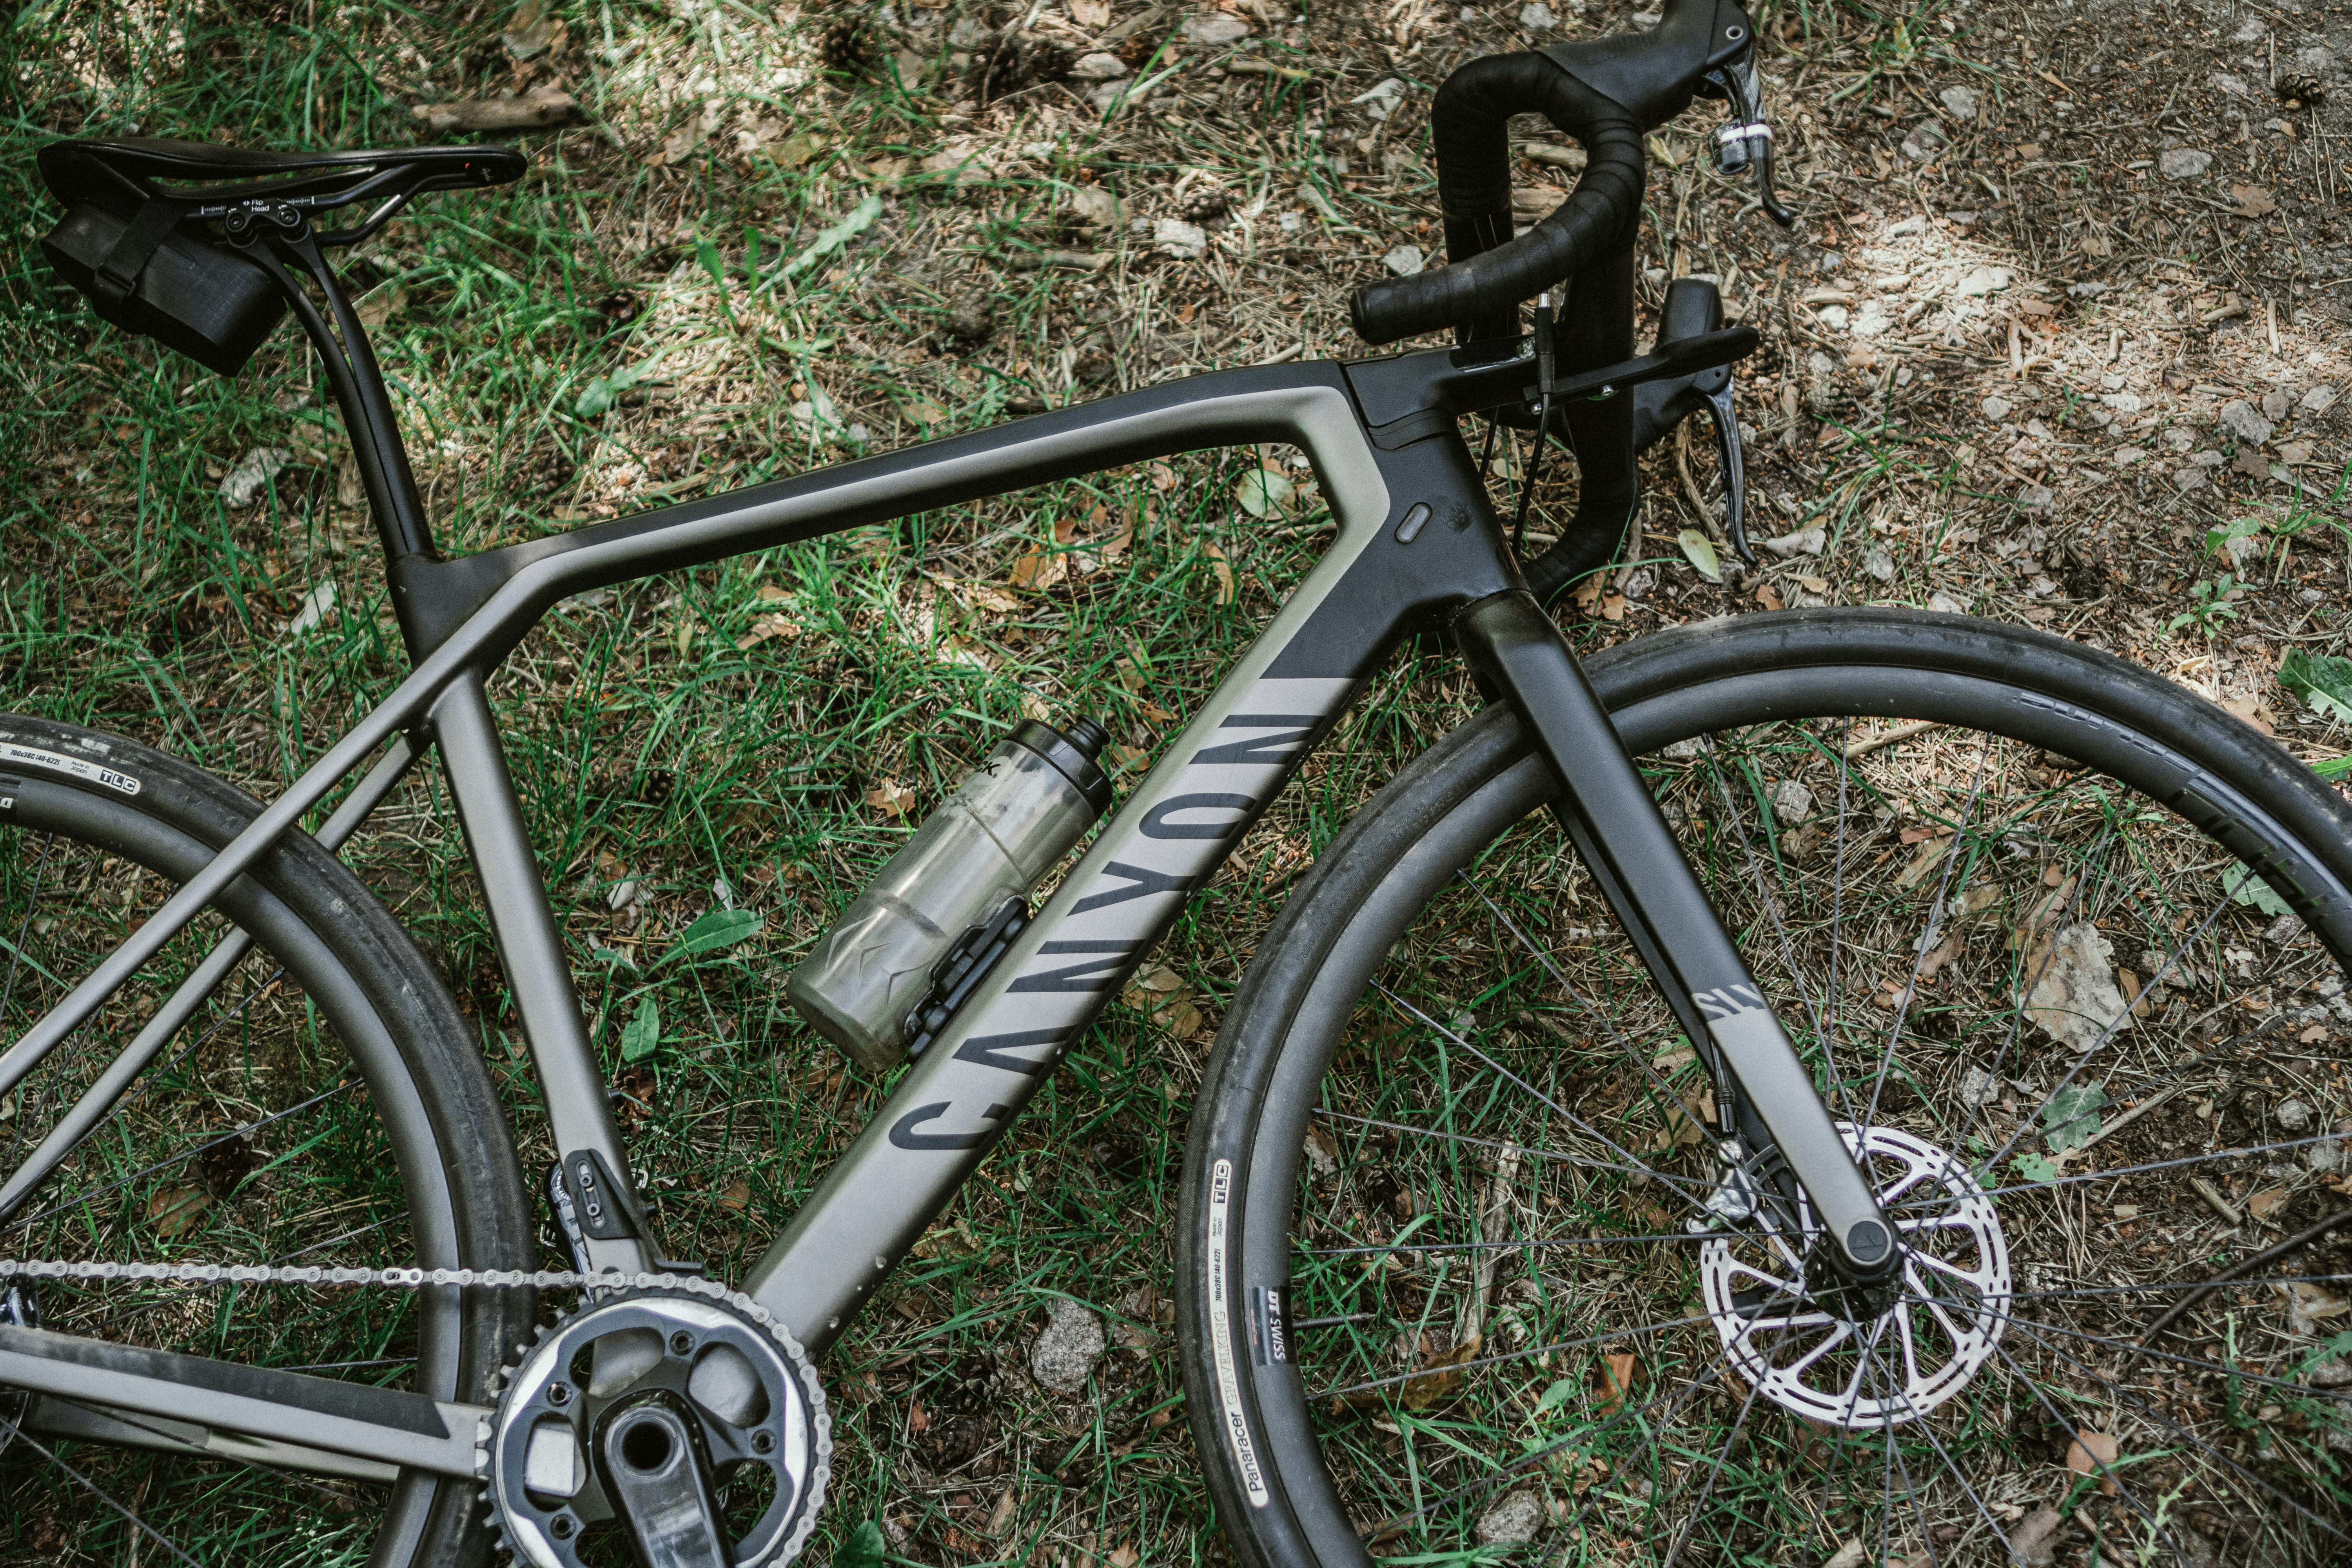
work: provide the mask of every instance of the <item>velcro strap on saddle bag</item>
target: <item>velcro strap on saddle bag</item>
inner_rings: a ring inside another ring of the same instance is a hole
[[[157,250],[177,225],[185,209],[182,204],[163,197],[147,200],[93,271],[91,294],[110,310],[119,309],[134,289],[140,278]]]

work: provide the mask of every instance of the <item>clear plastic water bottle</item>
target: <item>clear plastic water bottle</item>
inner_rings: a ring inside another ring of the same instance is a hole
[[[1097,761],[1108,736],[1100,725],[1081,717],[1066,732],[1034,721],[1024,723],[997,748],[881,869],[788,979],[787,999],[808,1022],[861,1065],[880,1071],[906,1058],[911,1040],[928,1039],[1027,921],[1027,895],[1110,804],[1110,785]]]

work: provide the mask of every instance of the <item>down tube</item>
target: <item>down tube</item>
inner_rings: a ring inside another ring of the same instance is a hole
[[[1398,451],[1364,450],[1346,496],[1334,495],[1341,535],[1075,868],[976,997],[920,1058],[743,1285],[813,1351],[825,1347],[964,1181],[1054,1066],[1295,772],[1405,626],[1517,580],[1465,448],[1452,429]]]

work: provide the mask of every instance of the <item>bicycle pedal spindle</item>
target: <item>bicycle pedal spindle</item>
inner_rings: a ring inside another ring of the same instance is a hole
[[[1003,742],[882,868],[788,980],[787,999],[805,1019],[859,1064],[879,1071],[905,1059],[915,1038],[928,1043],[1004,952],[1026,921],[1028,894],[1110,804],[1110,785],[1097,761],[1108,735],[1098,724],[1081,717],[1066,732],[1037,721],[1025,722]]]

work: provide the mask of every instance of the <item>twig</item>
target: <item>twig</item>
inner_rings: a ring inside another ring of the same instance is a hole
[[[1844,760],[1850,762],[1876,750],[1942,727],[1941,721],[1919,721],[1904,723],[1852,743],[1843,752]]]

